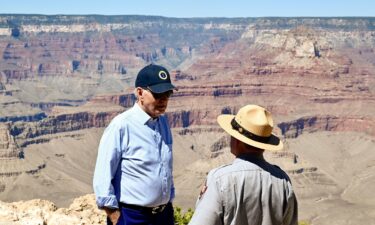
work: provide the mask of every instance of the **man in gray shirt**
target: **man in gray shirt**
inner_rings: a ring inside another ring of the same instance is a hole
[[[254,105],[246,105],[240,109],[237,115],[220,115],[217,120],[219,124],[231,137],[230,145],[231,151],[236,157],[232,164],[222,166],[209,172],[206,182],[198,199],[195,212],[189,225],[298,225],[298,214],[297,201],[289,178],[285,172],[280,168],[265,161],[263,154],[264,150],[273,151],[281,150],[283,145],[279,138],[272,134],[273,122],[270,112],[260,106]]]

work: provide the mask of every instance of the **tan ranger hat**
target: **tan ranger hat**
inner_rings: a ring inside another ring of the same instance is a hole
[[[273,120],[270,112],[262,107],[255,105],[246,105],[240,109],[236,115],[222,115],[218,116],[217,121],[219,124],[228,134],[244,143],[261,149],[273,151],[281,150],[283,148],[283,144],[278,137],[272,134],[273,126]]]

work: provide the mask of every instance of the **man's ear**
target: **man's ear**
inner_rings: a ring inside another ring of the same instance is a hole
[[[138,98],[139,100],[143,95],[143,89],[139,87],[137,87],[135,91]]]
[[[136,87],[134,90],[134,94],[137,99],[137,103],[139,101],[143,101],[143,89],[139,87]]]

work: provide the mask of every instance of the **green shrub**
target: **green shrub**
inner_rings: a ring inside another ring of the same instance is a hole
[[[190,207],[186,213],[181,212],[181,208],[176,206],[174,208],[174,214],[175,224],[178,225],[187,225],[191,219],[193,215],[194,212]]]

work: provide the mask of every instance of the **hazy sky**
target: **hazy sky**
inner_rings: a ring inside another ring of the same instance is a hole
[[[331,17],[340,16],[368,16],[375,17],[375,0],[0,0],[0,13],[45,14],[92,14],[115,15],[156,15],[170,17],[255,17],[278,16],[284,17],[303,16]]]

